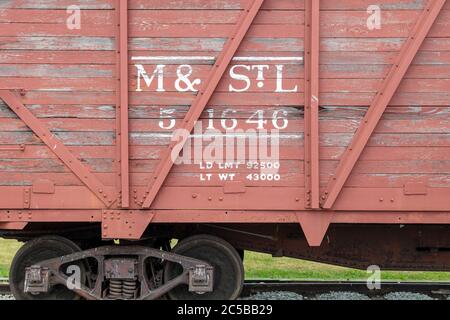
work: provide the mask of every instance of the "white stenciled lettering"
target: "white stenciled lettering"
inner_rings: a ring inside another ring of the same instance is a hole
[[[230,109],[228,109],[223,112],[222,117],[221,123],[223,128],[226,130],[231,130],[235,129],[238,125],[237,119],[228,119],[227,116],[230,113],[236,114],[236,110]],[[228,122],[231,122],[231,125],[228,125]]]
[[[259,89],[260,88],[263,88],[265,79],[264,72],[265,70],[269,70],[271,66],[267,65],[254,65],[253,67],[252,65],[252,70],[257,70],[257,76],[256,81],[258,81],[257,85]]]
[[[292,89],[284,89],[283,86],[283,77],[284,65],[276,65],[277,73],[277,83],[276,92],[278,93],[282,93],[297,92],[298,90],[298,86],[296,86]]]
[[[273,117],[273,121],[272,121],[274,128],[279,130],[283,130],[287,128],[289,124],[288,117],[287,119],[288,114],[286,110],[278,110],[274,112]],[[280,117],[280,113],[282,114]]]
[[[288,65],[282,64],[277,64],[273,65],[269,64],[240,64],[230,66],[228,73],[230,83],[228,83],[228,91],[240,93],[252,90],[265,89],[265,91],[270,91],[278,93],[285,93],[298,92],[299,85],[289,81],[287,85],[284,80],[284,74],[286,67],[303,60],[301,57],[236,57],[232,61],[247,61],[251,62],[260,61],[288,61],[293,62]],[[167,86],[166,79],[173,80],[170,84],[170,90],[174,89],[178,92],[198,92],[203,80],[195,77],[195,65],[185,64],[179,65],[176,69],[176,77],[174,80],[172,77],[165,79],[165,69],[166,65],[162,64],[156,65],[151,72],[146,70],[142,64],[135,64],[137,71],[137,92],[143,91],[142,78],[149,89],[157,79],[157,89],[151,88],[157,92],[165,92]],[[153,61],[163,60],[176,61],[184,59],[189,60],[208,61],[210,57],[133,57],[132,60]],[[267,81],[269,71],[275,72],[276,78],[270,81]]]
[[[174,111],[173,109],[164,110],[166,109],[160,109],[160,118],[159,125],[161,129],[170,130],[174,128],[176,124],[176,120],[172,118]],[[165,122],[168,122],[167,126],[166,124],[165,126]]]
[[[141,93],[142,89],[141,84],[141,79],[145,79],[144,80],[148,88],[149,87],[150,87],[156,76],[158,81],[157,88],[156,92],[165,92],[164,85],[164,71],[165,65],[157,65],[153,72],[151,76],[149,76],[145,69],[143,65],[137,64],[136,63],[137,73],[137,87],[136,91]]]
[[[251,82],[249,77],[245,75],[237,73],[236,69],[240,68],[244,69],[248,71],[252,71],[251,70],[250,66],[244,65],[234,65],[230,70],[230,76],[232,79],[245,82],[245,87],[244,87],[240,89],[235,88],[231,83],[229,86],[229,91],[232,92],[243,92],[247,91],[250,87],[251,86]]]
[[[177,91],[182,92],[187,92],[189,91],[196,92],[199,91],[193,87],[196,85],[200,85],[202,80],[198,79],[194,79],[196,80],[192,81],[188,78],[193,74],[193,70],[192,66],[188,65],[180,65],[177,69],[177,75],[178,79],[175,82],[175,87]],[[185,74],[184,72],[187,68],[187,72]]]
[[[219,177],[220,181],[234,181],[236,176],[236,174],[232,173],[221,173],[223,174],[219,174]]]
[[[264,111],[262,110],[257,110],[246,122],[246,123],[251,124],[258,124],[257,129],[264,129],[268,122],[267,120],[264,120]]]

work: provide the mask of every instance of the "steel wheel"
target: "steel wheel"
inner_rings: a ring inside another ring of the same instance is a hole
[[[242,260],[236,250],[227,242],[219,238],[207,235],[200,235],[184,239],[173,249],[173,253],[201,260],[210,263],[214,268],[214,291],[201,295],[189,292],[187,285],[183,285],[176,288],[168,294],[168,298],[175,300],[233,300],[238,298],[241,294],[244,282],[244,269]],[[164,282],[166,283],[181,274],[182,270],[180,265],[173,263],[167,263],[164,272]]]
[[[10,282],[11,292],[17,300],[78,300],[79,296],[62,285],[56,285],[52,287],[48,293],[36,295],[29,294],[24,292],[25,269],[39,262],[63,256],[81,251],[77,245],[66,238],[55,236],[48,236],[35,239],[28,242],[18,251],[13,260],[10,271]],[[79,265],[83,275],[85,271],[84,265],[80,261]]]

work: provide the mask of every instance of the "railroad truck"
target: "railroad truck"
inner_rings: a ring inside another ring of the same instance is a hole
[[[164,298],[190,300],[238,298],[243,287],[245,250],[362,269],[375,264],[382,270],[450,270],[450,0],[341,0],[0,0],[0,236],[26,242],[15,257],[10,270],[10,287],[17,299],[147,300]]]

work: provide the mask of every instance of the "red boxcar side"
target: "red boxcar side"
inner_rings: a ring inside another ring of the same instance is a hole
[[[91,0],[70,7],[67,1],[11,1],[0,4],[0,169],[0,220],[3,229],[20,229],[35,222],[103,222],[103,238],[139,239],[149,223],[196,222],[259,223],[301,223],[311,245],[319,245],[330,223],[391,223],[400,220],[404,223],[450,223],[450,121],[450,4],[445,1],[379,1],[379,6],[372,6],[370,1],[319,1],[284,0],[140,1]],[[238,162],[231,155],[220,157],[219,147],[207,154],[213,139],[237,139],[242,136],[248,139],[231,150],[246,152],[267,138],[270,152]],[[202,125],[186,143],[182,164],[173,164],[170,146],[174,134],[182,128],[190,130],[196,123]],[[194,152],[202,134],[206,134],[201,155]],[[279,141],[270,140],[276,130]],[[123,227],[131,221],[132,229]]]

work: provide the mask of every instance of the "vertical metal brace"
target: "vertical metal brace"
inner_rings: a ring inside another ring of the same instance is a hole
[[[343,187],[374,131],[386,109],[393,97],[413,60],[446,2],[445,0],[430,0],[427,4],[425,8],[401,50],[399,55],[390,70],[388,75],[383,82],[361,125],[341,160],[335,175],[330,182],[322,198],[322,208],[327,209],[332,208]]]
[[[192,105],[183,121],[182,129],[192,133],[196,123],[200,117],[207,104],[210,100],[233,58],[265,0],[252,0],[249,5],[244,11],[235,29],[227,41],[223,50],[219,56],[210,73],[208,78],[203,87],[198,93]],[[172,142],[169,146],[156,170],[153,175],[145,196],[142,207],[149,208],[152,204],[174,164],[172,157],[172,152],[176,146],[180,145],[184,146],[189,137],[185,137],[182,142]]]
[[[117,30],[116,34],[117,60],[117,75],[116,98],[116,134],[117,158],[118,186],[121,196],[121,208],[128,208],[130,204],[129,157],[129,113],[128,66],[128,0],[116,0],[116,12]]]
[[[320,92],[319,83],[320,68],[319,64],[320,52],[320,0],[306,0],[305,5],[305,107],[304,111],[305,133],[305,159],[304,163],[305,167],[305,207],[311,209],[320,209],[320,164],[319,151],[320,147],[319,126],[319,96]]]

